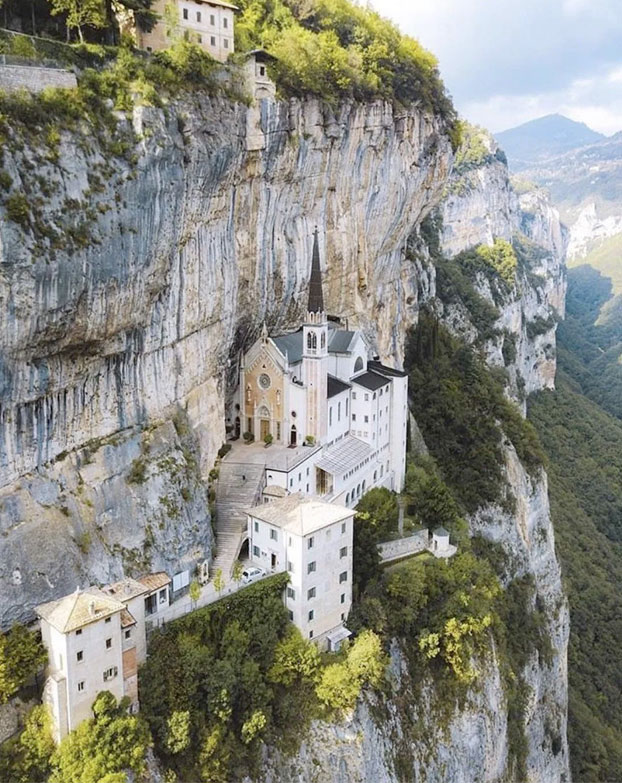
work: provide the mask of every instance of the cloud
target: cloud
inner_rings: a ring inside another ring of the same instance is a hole
[[[372,0],[373,6],[381,13],[395,20],[403,30],[417,38],[438,57],[443,78],[460,111],[467,116],[471,107],[492,107],[488,114],[494,119],[502,114],[512,124],[510,106],[515,102],[517,119],[532,107],[551,106],[553,111],[561,111],[561,106],[580,107],[574,95],[580,82],[604,79],[622,64],[622,16],[619,0],[514,0],[408,0]],[[588,99],[582,105],[608,127],[612,124],[614,109],[606,112],[606,103],[597,107]]]

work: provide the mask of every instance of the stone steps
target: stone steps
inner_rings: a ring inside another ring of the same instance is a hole
[[[226,582],[230,579],[232,570],[246,527],[246,510],[254,505],[264,478],[264,465],[246,465],[238,463],[229,463],[225,461],[221,463],[216,494],[216,523],[215,528],[217,553],[212,565],[212,574],[221,569]]]

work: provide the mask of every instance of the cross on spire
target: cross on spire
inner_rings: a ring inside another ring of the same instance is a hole
[[[323,293],[318,240],[318,229],[316,225],[314,233],[314,240],[312,258],[312,262],[309,289],[308,312],[319,313],[324,311]]]

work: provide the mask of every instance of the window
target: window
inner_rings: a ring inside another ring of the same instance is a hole
[[[188,9],[184,8],[183,11],[183,19],[187,20],[188,18]]]
[[[310,474],[310,470],[308,466],[306,469],[306,475],[309,476]]]
[[[345,406],[345,415],[347,418],[348,414],[348,405],[349,401],[346,397]]]
[[[346,530],[346,524],[344,521],[341,526],[341,531],[342,535],[345,534]]]
[[[356,392],[353,391],[352,394],[352,399],[355,400],[357,395],[356,396]]]
[[[287,589],[287,597],[293,599],[295,599],[295,591],[293,588],[289,587]]]
[[[352,416],[352,421],[356,421],[356,414],[353,413]]]
[[[201,22],[201,13],[202,12],[198,11],[196,13],[196,20],[197,22]]]
[[[263,65],[259,67],[259,72],[260,76],[265,76],[265,65],[264,67]]]
[[[350,504],[349,503],[350,495],[351,494],[347,493],[346,498],[346,505]],[[342,531],[343,533],[343,530]]]
[[[347,557],[348,551],[347,545],[346,547],[342,547],[340,550],[340,559]]]
[[[114,666],[107,669],[103,672],[103,681],[106,682],[109,680],[113,679],[117,676],[118,672],[118,667]]]
[[[300,482],[302,477],[301,471],[300,473],[299,471],[298,477],[298,481]]]
[[[313,548],[314,544],[314,537],[312,536],[310,537],[309,537],[307,541],[307,545],[308,549],[309,549]]]
[[[307,482],[306,487],[306,493],[309,494],[310,488],[310,486]]]
[[[167,599],[167,588],[166,588],[159,590],[159,602],[161,603],[165,603]]]
[[[367,423],[369,422],[369,417],[370,416],[366,415],[364,417],[364,422]]]
[[[228,39],[224,39],[223,42],[224,48],[229,48],[229,41]]]
[[[316,571],[316,563],[317,562],[313,561],[309,563],[307,569],[307,573],[309,574]]]
[[[259,525],[258,521],[255,520],[254,523],[254,530],[255,532],[259,532]]]
[[[111,649],[112,647],[112,640],[113,639],[109,638],[107,639],[106,640],[106,649]]]
[[[310,630],[309,633],[309,639],[312,639],[313,637],[313,630]]]
[[[342,593],[340,597],[340,603],[343,604],[345,603],[345,593]]]
[[[212,26],[215,25],[215,15],[211,14],[210,17],[210,23]]]
[[[78,682],[77,687],[78,692],[83,692],[85,689],[85,681],[83,680]]]
[[[288,614],[290,622],[293,622],[294,618],[294,615],[292,610],[288,610]]]
[[[223,26],[224,28],[228,28],[228,20],[225,16],[223,19]]]
[[[258,546],[254,545],[253,548],[253,556],[256,557],[260,557],[260,550]]]
[[[369,395],[370,394],[366,393],[364,395],[364,400],[367,401],[369,400]]]
[[[83,660],[83,651],[77,651],[76,656],[78,662],[82,662]]]
[[[345,613],[341,613],[340,618],[341,616],[341,621],[345,621]]]
[[[111,617],[107,617],[105,620],[105,623],[110,623],[111,621]]]
[[[293,564],[291,561],[288,561],[287,569],[289,572],[293,572],[294,571]]]
[[[76,629],[75,635],[78,636],[82,634],[82,629],[78,629],[77,631]]]
[[[215,36],[211,36],[210,39],[210,45],[212,46],[216,46],[216,40]]]
[[[125,639],[130,639],[131,637],[131,629],[127,629],[126,631],[125,629]]]
[[[347,572],[348,571],[343,571],[345,572],[340,573],[339,580],[340,583],[346,582],[348,577]]]
[[[308,613],[308,620],[309,622],[313,621],[314,617],[314,610],[310,610]]]
[[[276,541],[278,537],[277,535],[277,531],[273,529],[270,529],[270,539]]]
[[[331,405],[329,408],[329,426],[332,426],[332,415],[333,409]]]
[[[202,37],[199,33],[197,36],[197,41],[198,43],[202,43]]]
[[[337,411],[337,420],[340,421],[341,419],[341,402],[338,402]]]
[[[316,589],[317,588],[313,587],[307,590],[307,600],[310,600],[316,597]]]
[[[290,487],[293,487],[293,478],[291,478],[290,481]]]

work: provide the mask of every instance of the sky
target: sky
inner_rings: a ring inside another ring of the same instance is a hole
[[[384,16],[393,19],[403,31],[416,38],[437,56],[443,79],[461,115],[471,122],[485,126],[494,133],[547,114],[560,113],[609,135],[622,129],[622,0],[371,0],[371,5]]]

